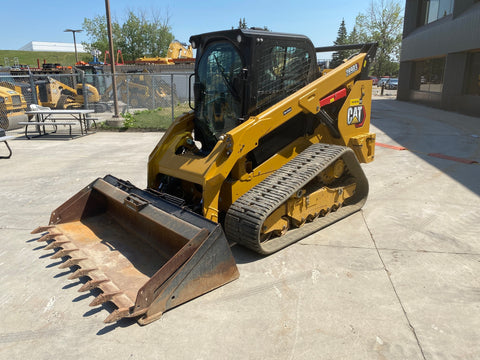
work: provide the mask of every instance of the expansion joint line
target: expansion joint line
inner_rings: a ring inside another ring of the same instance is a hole
[[[389,270],[388,270],[384,261],[382,257],[373,235],[369,227],[364,215],[363,211],[361,211],[363,220],[368,231],[375,248],[378,256],[382,264],[384,270],[387,275],[389,281],[397,299],[400,305],[407,322],[415,338],[423,359],[426,360],[426,358],[418,337],[414,328],[409,318],[405,308],[401,300],[394,284],[391,278]]]

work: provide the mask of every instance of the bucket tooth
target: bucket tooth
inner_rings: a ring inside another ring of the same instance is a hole
[[[97,296],[89,305],[89,306],[93,307],[99,305],[100,305],[109,301],[116,295],[120,294],[122,292],[114,292],[110,293],[103,293]]]
[[[42,226],[38,227],[30,233],[33,234],[41,233],[47,231],[48,231],[56,226],[53,225],[49,225],[51,226]]]
[[[70,258],[63,263],[59,265],[59,268],[62,269],[71,267],[79,264],[82,261],[87,259],[83,258]]]
[[[37,240],[37,242],[41,242],[50,240],[58,236],[62,235],[62,233],[56,232],[54,233],[48,233],[44,235]]]
[[[88,276],[89,273],[93,271],[98,270],[97,268],[81,269],[83,268],[76,270],[75,272],[68,277],[68,279],[73,280],[79,278],[83,276]]]
[[[56,240],[52,242],[45,247],[44,250],[49,250],[61,247],[61,245],[71,242],[67,240]]]
[[[117,309],[112,312],[104,321],[104,323],[113,323],[125,317],[127,317],[132,314],[129,308],[123,308],[121,309]]]
[[[82,292],[83,292],[91,290],[98,287],[100,284],[110,281],[107,279],[102,279],[100,280],[91,280],[87,282],[77,291]]]
[[[69,255],[73,252],[79,250],[77,249],[63,249],[58,251],[50,257],[52,259],[56,259],[64,257]]]

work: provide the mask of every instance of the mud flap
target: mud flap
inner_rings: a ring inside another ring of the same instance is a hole
[[[38,241],[51,241],[45,249],[58,249],[53,258],[68,257],[60,267],[73,267],[77,269],[69,278],[87,277],[91,279],[79,289],[85,291],[97,288],[103,292],[90,304],[94,307],[110,300],[117,308],[105,320],[108,324],[125,317],[137,317],[139,324],[147,324],[157,319],[166,311],[238,278],[239,274],[228,243],[220,225],[210,221],[182,207],[181,200],[149,190],[141,190],[127,182],[108,175],[94,181],[58,208],[52,212],[49,226],[36,228],[32,233],[47,232]]]

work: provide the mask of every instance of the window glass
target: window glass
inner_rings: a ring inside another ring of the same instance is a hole
[[[425,24],[427,24],[442,18],[452,13],[453,11],[453,6],[454,0],[426,0]]]
[[[453,0],[441,0],[439,1],[438,14],[438,19],[439,19],[448,15],[452,13],[453,11]]]
[[[415,62],[414,80],[413,85],[413,89],[423,91],[437,93],[441,93],[443,88],[444,74],[445,62],[445,58],[438,58],[434,59],[429,59],[422,61]]]
[[[428,0],[427,13],[427,19],[426,23],[430,23],[431,22],[437,20],[438,16],[439,2],[439,0],[430,0],[429,2]]]
[[[259,65],[259,76],[257,90],[257,106],[258,112],[260,112],[298,90],[307,84],[310,67],[309,65],[311,60],[309,54],[305,49],[291,46],[285,46],[275,45],[265,49]]]
[[[241,115],[241,94],[239,92],[238,81],[241,77],[242,69],[242,61],[238,52],[231,43],[214,43],[205,51],[199,63],[198,70],[198,86],[200,96],[198,100],[197,109],[197,119],[208,127],[209,131],[217,137],[227,132],[236,126],[238,119]]]
[[[466,93],[470,95],[476,95],[480,96],[480,52],[470,53],[469,56],[468,63],[465,81],[466,87]]]

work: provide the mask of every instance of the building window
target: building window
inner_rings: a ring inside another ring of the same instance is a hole
[[[437,58],[433,59],[429,59],[421,61],[415,62],[414,67],[414,74],[413,89],[416,90],[435,93],[440,93],[442,92],[444,77],[445,62],[445,58]]]
[[[480,52],[469,53],[468,59],[466,75],[465,81],[466,89],[466,94],[472,95],[476,95],[480,96]]]
[[[454,0],[424,0],[422,6],[422,13],[424,13],[424,24],[428,24],[432,22],[442,18],[448,15],[452,14],[453,10]]]

